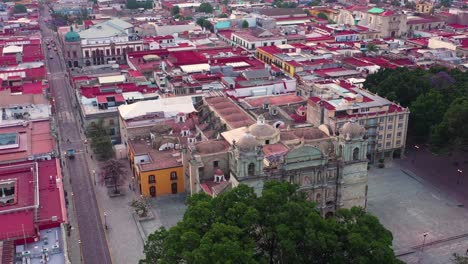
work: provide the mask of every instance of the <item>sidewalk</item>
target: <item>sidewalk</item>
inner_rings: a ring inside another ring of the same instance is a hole
[[[105,221],[108,227],[106,236],[112,260],[114,264],[121,264],[136,263],[143,258],[143,248],[144,244],[140,235],[138,229],[132,216],[133,209],[130,205],[131,201],[139,197],[139,193],[130,190],[127,183],[121,188],[125,195],[112,198],[108,196],[106,187],[99,184],[99,180],[96,178],[95,192],[103,223]],[[91,159],[89,154],[86,155],[89,167],[91,171],[89,175],[93,178],[92,170],[96,170],[96,173],[100,171],[98,163],[95,159]],[[123,160],[129,174],[131,174],[131,170],[126,160]],[[104,220],[104,213],[107,215]]]
[[[71,227],[70,236],[67,236],[67,248],[69,259],[71,263],[82,263],[81,252],[79,241],[80,239],[77,221],[76,218],[76,212],[74,208],[74,204],[73,193],[71,189],[71,185],[70,176],[68,173],[67,167],[62,165],[62,174],[64,179],[63,181],[64,189],[67,195],[65,200],[68,200],[67,213],[69,224]]]

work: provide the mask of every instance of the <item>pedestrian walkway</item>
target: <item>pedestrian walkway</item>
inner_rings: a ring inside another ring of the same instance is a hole
[[[99,184],[99,179],[96,179],[95,192],[101,214],[102,221],[108,228],[106,232],[106,236],[112,260],[114,264],[120,264],[137,263],[143,256],[143,248],[144,244],[137,227],[132,216],[133,209],[130,205],[131,201],[138,198],[139,194],[129,189],[128,184],[121,187],[125,195],[112,198],[108,196],[106,187]],[[88,152],[87,156],[89,167],[91,171],[89,175],[93,177],[92,182],[100,170],[98,162],[94,159],[93,160]],[[132,174],[127,162],[123,163],[126,164],[128,173]],[[95,169],[96,175],[91,172]]]
[[[67,209],[67,215],[70,227],[70,236],[67,236],[67,245],[68,257],[71,263],[82,263],[81,251],[80,244],[79,230],[77,229],[78,225],[76,221],[76,212],[74,209],[74,204],[73,193],[71,189],[71,183],[69,173],[64,166],[62,172],[64,179],[64,189],[66,193],[66,198],[68,202]]]

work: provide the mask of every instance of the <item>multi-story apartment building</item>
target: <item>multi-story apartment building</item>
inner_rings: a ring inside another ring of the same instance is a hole
[[[379,158],[388,157],[398,157],[403,155],[405,148],[409,116],[410,110],[366,90],[358,88],[343,81],[338,82],[327,81],[314,84],[311,92],[311,96],[308,102],[307,115],[307,120],[315,126],[324,124],[330,127],[333,133],[338,133],[339,129],[348,121],[353,120],[366,128],[366,136],[368,140],[367,158],[372,162]]]
[[[367,27],[367,28],[380,31],[379,38],[397,37],[406,35],[407,31],[407,16],[401,12],[381,9],[376,7],[370,8],[366,6],[354,6],[347,9],[341,9],[339,13],[334,20],[339,24],[357,25]]]
[[[135,34],[133,25],[120,19],[115,18],[95,25],[87,29],[78,32],[71,30],[64,35],[63,42],[65,60],[69,67],[76,67],[108,64],[109,62],[124,63],[127,52],[134,51],[139,51],[143,50],[143,41]]]

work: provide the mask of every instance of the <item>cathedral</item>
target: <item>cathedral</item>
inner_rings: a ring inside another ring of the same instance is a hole
[[[298,185],[300,190],[306,194],[309,200],[314,201],[323,217],[332,217],[337,209],[358,206],[366,208],[367,196],[367,167],[368,161],[366,157],[367,141],[364,128],[355,122],[348,122],[340,130],[335,133],[328,127],[324,125],[317,127],[275,127],[267,123],[261,114],[254,124],[223,132],[218,139],[205,140],[188,144],[182,153],[185,176],[185,189],[190,194],[202,192],[215,196],[240,184],[245,184],[252,187],[260,195],[265,181],[270,180],[287,181]]]

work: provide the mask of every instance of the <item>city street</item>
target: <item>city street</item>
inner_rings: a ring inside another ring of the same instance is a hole
[[[60,136],[59,137],[59,143],[62,154],[69,148],[75,149],[76,153],[75,160],[66,160],[65,156],[61,159],[66,162],[65,173],[70,179],[72,187],[72,192],[68,197],[73,200],[78,226],[74,228],[79,230],[81,254],[83,263],[112,263],[107,243],[102,220],[102,215],[99,210],[94,191],[86,158],[87,152],[80,127],[74,111],[72,95],[72,91],[68,81],[65,65],[60,55],[61,51],[57,34],[48,28],[41,21],[41,29],[44,39],[53,39],[57,45],[58,51],[56,52],[52,50],[45,54],[48,61],[48,77],[50,88],[50,92],[55,102],[55,117]],[[46,7],[41,16],[44,19],[50,19],[49,11]]]

